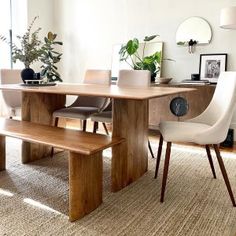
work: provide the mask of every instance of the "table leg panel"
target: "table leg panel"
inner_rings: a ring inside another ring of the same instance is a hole
[[[112,191],[117,191],[121,189],[129,184],[133,182],[143,175],[147,170],[148,152],[147,154],[148,131],[148,100],[135,100],[115,99],[113,103],[113,131],[112,135],[125,138],[126,142],[123,143],[114,147],[112,151]]]
[[[52,125],[52,115],[54,111],[63,107],[64,107],[66,98],[65,95],[53,94],[22,92],[22,120],[37,123],[48,125]],[[26,163],[46,157],[50,155],[50,147],[40,144],[34,144],[23,141],[22,146],[22,163]]]

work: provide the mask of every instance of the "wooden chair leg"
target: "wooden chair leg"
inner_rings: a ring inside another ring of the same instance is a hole
[[[98,122],[96,120],[93,125],[93,133],[97,133],[96,132],[98,128]]]
[[[108,136],[109,134],[109,133],[105,123],[104,122],[102,123],[105,131]]]
[[[156,166],[155,173],[155,177],[153,178],[157,178],[158,171],[159,169],[160,162],[162,150],[163,141],[163,137],[164,136],[160,135],[159,144],[157,156]]]
[[[171,142],[167,142],[166,152],[165,159],[164,167],[163,176],[162,184],[161,195],[160,202],[164,202],[164,198],[166,185],[168,175],[169,163],[171,151]]]
[[[152,158],[155,158],[153,153],[151,145],[149,139],[148,141],[148,147],[151,154]]]
[[[212,172],[214,178],[216,179],[216,175],[214,166],[211,154],[209,145],[207,145],[205,146],[208,158]]]
[[[233,206],[236,207],[236,205],[233,193],[231,187],[228,177],[224,164],[223,160],[220,154],[220,151],[218,145],[214,144],[213,146],[215,150],[215,151],[219,164],[224,180],[229,194],[232,202]]]
[[[83,131],[85,132],[86,131],[87,121],[88,120],[83,120]]]
[[[53,119],[53,126],[57,127],[58,126],[59,118],[60,117],[56,117],[54,118]],[[50,156],[53,157],[54,153],[54,147],[51,148],[51,152]]]
[[[5,136],[0,136],[0,171],[5,170],[6,168],[6,159],[5,144]]]

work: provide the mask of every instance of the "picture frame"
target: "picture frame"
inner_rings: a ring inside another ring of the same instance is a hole
[[[211,83],[217,83],[220,73],[227,70],[227,54],[225,53],[218,53],[214,54],[200,54],[200,59],[199,70],[200,80],[207,80]]]

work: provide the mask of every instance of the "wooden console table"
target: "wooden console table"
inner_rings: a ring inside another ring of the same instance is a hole
[[[184,93],[180,93],[173,95],[168,95],[170,96],[156,98],[149,100],[149,128],[153,129],[157,129],[160,122],[160,120],[164,120],[181,121],[192,118],[198,115],[204,111],[210,102],[213,96],[215,89],[215,85],[200,85],[196,84],[192,85],[177,83],[179,84],[163,84],[153,85],[156,87],[165,87],[188,88],[193,88],[197,90],[189,92]],[[179,96],[186,99],[188,103],[188,111],[186,115],[178,117],[173,114],[170,109],[170,103],[172,99]]]

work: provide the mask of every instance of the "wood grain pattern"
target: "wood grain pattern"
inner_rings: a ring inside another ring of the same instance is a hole
[[[167,95],[190,91],[195,90],[192,88],[187,88],[165,87],[148,87],[144,88],[136,87],[119,87],[115,85],[106,85],[84,84],[58,84],[57,86],[41,87],[26,87],[15,84],[13,85],[8,84],[6,85],[0,85],[0,90],[14,90],[31,93],[38,94],[42,93],[47,94],[54,94],[75,95],[98,96],[113,98],[131,99],[140,100],[148,99],[152,98],[165,96]]]
[[[149,100],[149,127],[153,129],[158,129],[158,126],[161,120],[182,121],[195,117],[203,112],[209,104],[212,98],[214,93],[215,87],[214,85],[190,85],[173,84],[169,85],[158,85],[161,87],[173,86],[175,87],[192,88],[196,89],[191,91],[182,93],[181,92],[177,94],[164,97],[156,98]],[[188,113],[182,117],[178,117],[173,114],[170,110],[170,103],[172,99],[177,96],[180,96],[187,99],[189,107]]]
[[[102,165],[103,167],[102,158],[102,152],[97,153],[89,156],[85,156],[80,154],[70,152],[69,159],[69,217],[70,221],[74,221],[81,218],[95,209],[102,203],[102,178],[103,174]]]
[[[21,139],[30,142],[37,143],[49,146],[52,146],[66,150],[77,152],[85,155],[89,155],[105,149],[112,146],[124,141],[124,139],[114,137],[112,138],[109,136],[98,134],[90,133],[50,126],[24,121],[13,120],[9,119],[0,118],[0,134],[3,135]]]
[[[198,90],[193,91],[190,93],[188,92],[180,95],[183,97],[188,101],[189,106],[189,110],[187,114],[182,117],[179,118],[180,121],[184,121],[184,120],[192,118],[197,116],[203,112],[206,109],[210,102],[213,96],[215,90],[215,86],[209,85],[204,85],[200,86],[193,86]]]
[[[112,182],[111,187],[114,192],[119,190],[124,187],[133,182],[143,175],[147,170],[147,162],[148,152],[147,154],[148,136],[147,132],[148,130],[148,100],[139,101],[135,100],[131,100],[115,99],[113,103],[113,129],[112,136],[125,138],[126,142],[112,148],[112,168],[111,172],[112,178]]]
[[[53,120],[52,115],[53,112],[58,109],[64,107],[65,103],[65,95],[49,94],[38,93],[34,93],[22,92],[22,121],[29,121],[34,123],[38,123],[48,125],[52,125]],[[38,144],[31,144],[24,142],[22,144],[22,162],[25,163],[46,157],[50,155],[50,147],[44,145]]]
[[[158,129],[158,124],[159,126],[160,121],[166,120],[177,121],[178,119],[178,117],[173,114],[172,113],[170,110],[170,103],[173,98],[177,96],[179,96],[179,94],[174,94],[176,95],[171,95],[163,97],[157,98],[156,98],[149,100],[149,127],[152,129]]]
[[[6,159],[5,155],[6,157],[6,153],[5,149],[6,151],[5,144],[5,136],[0,135],[0,171],[5,170],[6,168]]]

